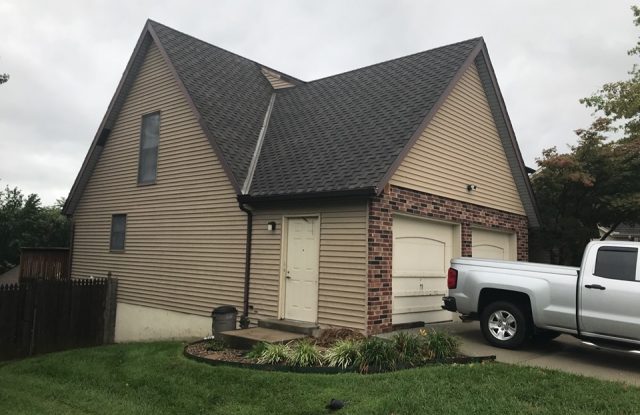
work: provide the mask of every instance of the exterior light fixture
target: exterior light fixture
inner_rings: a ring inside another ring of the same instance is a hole
[[[467,191],[470,192],[477,190],[477,186],[474,184],[468,184],[467,187]]]
[[[275,231],[276,227],[276,223],[272,221],[267,223],[267,230],[270,231]]]

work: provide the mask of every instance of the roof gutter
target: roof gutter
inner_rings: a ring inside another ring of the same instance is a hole
[[[330,191],[312,192],[289,194],[261,195],[252,195],[246,194],[238,196],[238,200],[242,203],[257,202],[285,201],[298,200],[319,199],[339,197],[372,197],[378,194],[374,186],[357,189],[349,190]]]
[[[275,103],[276,93],[274,92],[271,96],[269,104],[263,121],[254,152],[247,174],[246,178],[241,190],[242,195],[248,193],[253,179],[261,150],[266,134],[267,129],[274,104]]]

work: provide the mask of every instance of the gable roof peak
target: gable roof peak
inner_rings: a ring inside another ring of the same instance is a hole
[[[483,44],[479,38],[468,40],[372,65],[310,82],[303,86],[278,92],[278,101],[273,111],[249,194],[255,199],[279,195],[291,195],[352,191],[358,189],[372,189],[377,192],[381,189],[395,163],[403,157],[404,149],[408,148],[412,139],[430,114],[437,108],[460,75],[479,53]]]
[[[464,44],[474,44],[481,43],[485,46],[484,38],[481,36],[465,40],[429,49],[393,58],[348,70],[340,73],[329,75],[306,82],[308,83],[312,83],[328,79],[345,75],[363,70],[371,69],[376,67],[385,65],[393,62],[416,57],[426,54],[432,53],[439,50],[451,48]]]
[[[159,28],[163,28],[171,31],[200,43],[216,49],[223,53],[235,56],[237,58],[244,61],[249,62],[255,65],[259,68],[266,68],[279,74],[288,80],[295,84],[304,84],[304,81],[260,63],[237,53],[198,38],[149,18],[146,22],[146,27],[150,27],[155,29]]]

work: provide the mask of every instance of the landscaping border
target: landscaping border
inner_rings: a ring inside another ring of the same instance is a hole
[[[204,340],[200,340],[184,345],[183,354],[188,359],[214,366],[225,366],[266,371],[302,373],[327,374],[354,373],[361,373],[356,367],[352,367],[344,369],[337,367],[301,367],[285,365],[275,365],[252,363],[237,362],[215,359],[210,359],[192,354],[187,351],[190,346],[199,343],[206,341]],[[466,364],[492,362],[496,359],[496,355],[490,355],[486,356],[463,356],[445,359],[438,359],[427,361],[422,366],[400,367],[394,371],[411,369],[437,364]],[[370,371],[363,374],[389,373],[393,371]]]

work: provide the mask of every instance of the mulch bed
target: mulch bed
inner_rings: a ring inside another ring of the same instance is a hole
[[[367,337],[361,333],[355,330],[347,328],[339,328],[335,329],[327,329],[322,331],[318,337],[313,338],[314,343],[319,347],[329,347],[336,343],[336,341],[341,340],[363,340]]]
[[[185,346],[183,353],[187,358],[213,365],[223,365],[261,370],[310,373],[336,373],[359,372],[355,367],[344,369],[336,367],[298,367],[282,364],[272,365],[256,363],[255,359],[245,357],[247,350],[227,349],[217,351],[207,350],[208,340],[201,340]],[[339,340],[360,340],[366,337],[360,333],[350,329],[332,329],[323,331],[317,338],[310,338],[321,349],[329,347]],[[491,362],[495,360],[495,356],[483,356],[477,357],[459,356],[454,358],[434,360],[425,362],[425,365],[432,364],[463,364]]]
[[[251,363],[255,363],[255,360],[244,357],[247,352],[246,350],[231,349],[227,349],[220,351],[211,351],[207,350],[207,340],[202,340],[190,344],[185,347],[184,352],[185,355],[190,356],[197,357],[202,359],[224,361],[222,362]]]

